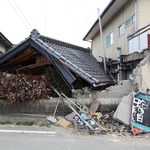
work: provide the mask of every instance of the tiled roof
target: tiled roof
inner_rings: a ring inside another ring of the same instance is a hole
[[[0,67],[1,69],[1,64],[3,64],[11,58],[13,58],[16,54],[20,52],[24,49],[29,45],[33,46],[35,48],[49,59],[54,60],[53,64],[54,63],[56,63],[57,67],[62,71],[64,78],[68,78],[70,76],[74,81],[74,79],[70,73],[64,68],[66,68],[73,72],[89,83],[94,86],[97,86],[105,84],[112,83],[112,79],[108,76],[100,66],[97,60],[94,58],[89,49],[84,48],[74,45],[57,40],[48,37],[42,36],[38,33],[38,31],[34,29],[31,33],[30,37],[25,40],[19,44],[11,50],[3,55],[0,59]],[[65,72],[68,72],[68,77],[67,75]]]
[[[40,36],[40,39],[45,42],[48,46],[52,48],[52,49],[60,54],[61,57],[62,55],[65,59],[66,60],[70,62],[70,65],[66,66],[73,71],[79,74],[79,76],[83,76],[84,78],[88,80],[92,83],[93,81],[93,84],[108,83],[113,81],[110,78],[104,71],[100,66],[100,65],[98,62],[90,52],[90,50],[85,48],[80,47],[67,43],[50,38],[44,36]],[[63,59],[62,60],[63,62]]]

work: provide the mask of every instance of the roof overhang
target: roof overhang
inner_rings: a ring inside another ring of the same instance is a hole
[[[103,12],[100,17],[101,17],[102,27],[104,27],[107,23],[120,9],[128,0],[111,0],[111,1],[104,11]],[[91,41],[95,35],[99,32],[99,20],[97,19],[93,25],[83,39],[83,40],[87,41]]]

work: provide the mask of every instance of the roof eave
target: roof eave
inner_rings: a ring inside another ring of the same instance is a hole
[[[104,27],[108,22],[120,9],[121,7],[122,9],[123,4],[124,6],[127,1],[128,3],[128,0],[118,1],[120,0],[116,1],[118,0],[111,0],[111,1],[103,12],[100,17],[101,17],[102,27]],[[98,33],[99,29],[99,20],[97,19],[93,25],[83,39],[85,41],[91,41],[96,34]]]
[[[93,87],[98,87],[106,85],[110,84],[109,85],[114,83],[112,79],[111,81],[103,82],[95,83],[94,82]]]
[[[30,38],[28,38],[26,39],[14,47],[8,51],[1,55],[0,60],[0,64],[2,64],[8,60],[19,52],[23,49],[27,47],[28,46],[30,42]]]
[[[99,23],[99,19],[97,19],[88,32],[84,37],[83,40],[85,41],[89,41],[90,39],[88,37],[91,32],[95,26]],[[105,15],[108,10],[113,4],[116,0],[111,0],[110,2],[103,12],[102,11],[101,18]]]

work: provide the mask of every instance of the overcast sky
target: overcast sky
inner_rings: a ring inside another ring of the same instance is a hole
[[[90,46],[89,42],[85,42],[82,40],[91,27],[94,23],[98,17],[97,8],[100,8],[100,14],[103,11],[110,1],[111,0],[0,0],[0,31],[14,44],[16,44],[28,37],[32,29],[36,29],[43,35],[63,41],[71,43],[77,45],[81,46],[86,47]]]

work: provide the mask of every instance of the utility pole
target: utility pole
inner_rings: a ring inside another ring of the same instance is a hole
[[[103,36],[102,27],[100,14],[100,10],[98,9],[97,8],[98,12],[99,23],[100,35],[101,42],[102,48],[103,58],[103,62],[105,73],[107,71],[106,68],[106,63],[105,52],[104,47]]]

